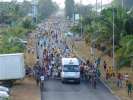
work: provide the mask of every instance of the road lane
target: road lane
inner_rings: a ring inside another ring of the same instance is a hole
[[[76,84],[66,83],[64,84],[60,82],[62,81],[58,80],[47,80],[49,81],[45,81],[45,86],[44,84],[45,89],[44,93],[43,91],[44,100],[118,100],[111,94],[110,94],[108,90],[100,83],[98,85],[97,89],[94,89],[90,87],[90,86],[85,83],[87,82],[81,82],[81,84]]]

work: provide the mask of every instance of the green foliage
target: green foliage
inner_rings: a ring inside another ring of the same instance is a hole
[[[119,67],[126,66],[130,66],[133,58],[133,44],[132,46],[133,42],[133,35],[128,35],[124,37],[120,40],[120,44],[122,46],[116,51],[116,55],[117,65]]]
[[[124,7],[128,9],[132,8],[133,2],[133,0],[123,0]],[[122,4],[122,0],[114,0],[114,4],[117,6],[121,6]]]
[[[74,4],[75,6],[74,0],[65,0],[65,13],[66,17],[69,17],[69,19],[73,18],[74,10]]]
[[[113,10],[114,12],[114,23],[115,47],[115,55],[118,69],[124,66],[131,66],[131,64],[133,57],[133,20],[133,15],[132,11],[128,14],[126,9],[123,9],[119,6],[114,6],[114,8],[110,7],[106,8],[101,11],[100,15],[95,16],[95,12],[92,10],[91,16],[88,12],[88,16],[84,16],[82,21],[84,29],[85,39],[88,44],[95,45],[98,49],[103,51],[104,53],[110,55],[108,56],[112,56],[112,52],[113,34]],[[81,31],[77,29],[81,27],[76,26],[76,29],[74,26],[73,30],[74,29],[73,31],[79,31],[79,32]]]
[[[20,3],[13,1],[11,2],[0,2],[0,23],[3,23],[11,25],[11,24],[20,20],[25,16],[27,16],[27,14],[31,12],[31,3],[27,1],[21,2],[23,3]]]
[[[24,0],[24,2],[20,2],[18,3],[17,1],[7,2],[0,2],[0,24],[5,24],[9,26],[3,29],[0,29],[0,33],[1,37],[0,42],[0,53],[10,53],[23,52],[25,47],[26,46],[22,43],[21,39],[24,40],[27,38],[27,36],[26,38],[28,32],[33,30],[35,27],[36,26],[32,24],[32,19],[31,17],[27,17],[28,14],[31,13],[32,9],[31,11],[32,6],[31,2],[27,1]]]
[[[11,28],[7,28],[6,30],[1,31],[2,37],[1,38],[0,53],[14,53],[18,52],[16,53],[20,52],[24,52],[24,47],[25,49],[24,44],[22,44],[19,40],[18,42],[16,38],[18,38],[25,39],[27,34],[30,30],[20,27],[9,27]]]
[[[25,17],[22,22],[22,27],[26,29],[30,29],[35,28],[34,24],[32,22],[32,18],[30,17]]]
[[[19,15],[22,16],[26,16],[30,13],[32,12],[32,6],[31,2],[30,2],[26,0],[25,0],[21,3],[20,7],[20,11]]]
[[[74,32],[78,33],[82,30],[80,30],[80,26],[78,25],[73,27],[72,27],[71,31]]]
[[[127,19],[125,23],[125,29],[127,33],[128,34],[133,34],[133,27],[132,29],[133,25],[133,17],[132,17],[128,19]]]
[[[76,4],[75,7],[75,13],[81,14],[83,17],[91,16],[93,12],[92,9],[93,8],[92,5],[84,5]]]
[[[47,18],[52,14],[58,10],[58,5],[57,7],[56,3],[52,2],[52,0],[39,0],[38,5],[38,7],[39,19],[43,19]]]

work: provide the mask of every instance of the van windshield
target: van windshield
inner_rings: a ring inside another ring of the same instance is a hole
[[[80,70],[78,65],[64,65],[63,70],[65,72],[79,72]]]

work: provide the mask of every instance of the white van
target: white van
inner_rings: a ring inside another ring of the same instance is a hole
[[[62,58],[62,62],[61,73],[61,78],[63,83],[66,81],[74,81],[78,83],[80,83],[80,71],[79,60],[76,58]]]
[[[9,94],[8,93],[4,91],[0,91],[0,100],[9,100]]]

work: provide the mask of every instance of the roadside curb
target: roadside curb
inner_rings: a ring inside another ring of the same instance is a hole
[[[100,80],[104,86],[108,89],[110,93],[114,95],[118,100],[121,100],[119,96],[115,95],[113,90],[101,79]]]

